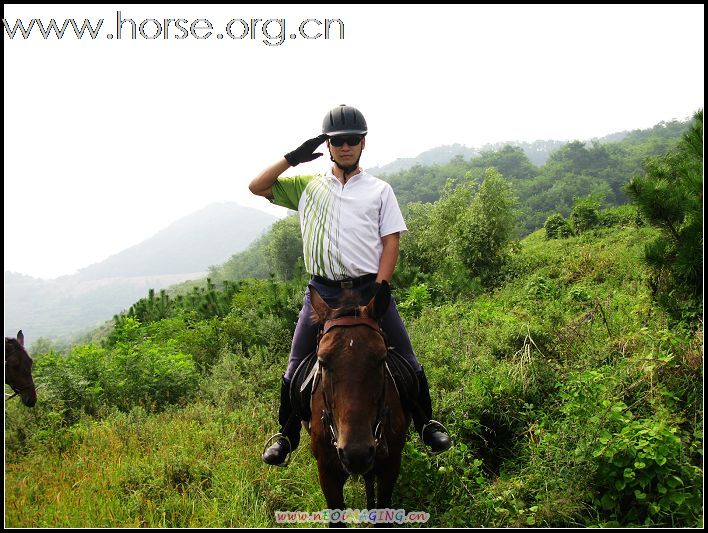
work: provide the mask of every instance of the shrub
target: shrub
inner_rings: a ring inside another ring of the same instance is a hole
[[[564,238],[572,235],[572,230],[567,220],[560,214],[554,214],[547,218],[544,227],[546,234],[546,239],[550,240],[551,239]]]
[[[573,208],[570,214],[570,223],[575,234],[579,234],[590,229],[598,226],[600,222],[600,217],[599,212],[600,202],[593,196],[582,198],[575,198]]]
[[[671,524],[675,526],[694,526],[702,513],[701,506],[702,471],[699,467],[691,465],[686,459],[686,447],[692,437],[685,434],[683,443],[680,429],[663,421],[653,418],[632,421],[614,434],[605,431],[600,437],[598,448],[593,455],[599,460],[596,481],[598,490],[595,503],[620,524],[630,523],[650,525],[654,523]]]

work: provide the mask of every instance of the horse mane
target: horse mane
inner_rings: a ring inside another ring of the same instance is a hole
[[[333,314],[331,318],[334,319],[347,316],[362,316],[361,310],[361,306],[355,305],[345,305],[337,308],[333,310]]]

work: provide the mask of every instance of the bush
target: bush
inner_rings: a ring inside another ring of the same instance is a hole
[[[572,235],[572,230],[567,220],[560,214],[554,214],[547,219],[544,225],[547,240],[568,237]]]
[[[598,448],[593,455],[599,460],[596,481],[597,495],[595,504],[620,524],[629,523],[651,525],[655,523],[669,523],[675,526],[693,527],[702,514],[701,505],[702,470],[686,461],[686,450],[692,439],[690,435],[681,436],[681,431],[676,427],[661,420],[653,419],[634,420],[613,435],[606,431],[600,436]],[[700,449],[702,436],[696,435]]]
[[[503,274],[503,267],[508,257],[517,219],[516,200],[512,193],[511,187],[495,169],[489,167],[480,186],[467,175],[468,181],[455,186],[455,182],[449,180],[440,199],[433,204],[414,204],[409,206],[408,225],[410,231],[401,242],[401,260],[399,281],[404,280],[408,283],[424,283],[441,288],[449,297],[463,293],[476,293],[483,287],[487,289],[497,285]]]
[[[600,206],[600,202],[593,196],[582,198],[575,198],[573,208],[570,214],[570,223],[575,234],[580,234],[592,228],[599,226],[600,220],[599,210]]]
[[[141,403],[153,409],[161,409],[170,404],[178,402],[196,390],[198,374],[192,357],[176,348],[177,342],[173,340],[158,342],[148,337],[136,319],[128,317],[119,324],[114,332],[115,344],[111,350],[94,345],[85,345],[74,348],[67,356],[49,354],[41,358],[35,366],[37,377],[44,387],[45,394],[54,401],[61,401],[66,407],[65,417],[76,418],[82,412],[91,415],[98,415],[102,408],[112,406],[127,412],[134,406]]]
[[[603,210],[600,214],[600,218],[599,225],[603,227],[623,226],[624,227],[638,226],[642,225],[642,219],[636,207],[632,205],[627,204],[621,206]]]
[[[397,303],[397,307],[403,316],[412,318],[419,316],[423,309],[431,305],[431,295],[426,284],[413,285],[407,290],[401,302]]]

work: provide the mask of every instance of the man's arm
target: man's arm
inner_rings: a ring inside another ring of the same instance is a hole
[[[252,193],[266,198],[270,200],[273,199],[272,187],[275,183],[278,177],[291,166],[296,166],[301,163],[311,161],[321,156],[321,152],[313,153],[328,137],[326,134],[322,134],[306,141],[300,146],[291,152],[287,153],[281,160],[267,168],[263,171],[249,184],[249,188]]]
[[[400,233],[396,232],[382,237],[383,245],[383,249],[380,261],[378,274],[376,279],[376,283],[380,283],[385,280],[385,281],[390,282],[393,275],[399,254]]]
[[[285,158],[282,158],[281,160],[263,170],[249,185],[249,189],[253,194],[264,197],[270,200],[273,199],[273,195],[272,188],[279,176],[291,166]]]

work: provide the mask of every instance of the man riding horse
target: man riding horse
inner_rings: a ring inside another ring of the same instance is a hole
[[[363,114],[354,107],[341,105],[328,112],[323,121],[322,134],[307,141],[261,172],[248,186],[252,193],[266,198],[276,205],[299,211],[306,269],[313,276],[310,283],[330,306],[336,306],[345,291],[367,303],[384,282],[391,281],[399,254],[399,238],[407,229],[393,190],[389,184],[367,173],[359,165],[368,129]],[[313,319],[310,288],[308,286],[293,338],[287,369],[282,379],[279,415],[280,431],[279,438],[262,456],[267,465],[285,465],[288,454],[298,446],[300,437],[300,419],[293,413],[289,392],[290,384],[296,369],[306,356],[316,349],[319,326]],[[442,425],[432,420],[432,405],[426,376],[414,353],[409,337],[393,299],[379,320],[389,342],[408,362],[418,375],[419,394],[412,412],[415,428],[432,453],[440,453],[448,449],[452,444]],[[316,176],[279,177],[290,167],[316,159],[323,154],[314,152],[326,140],[333,165],[327,174]]]

